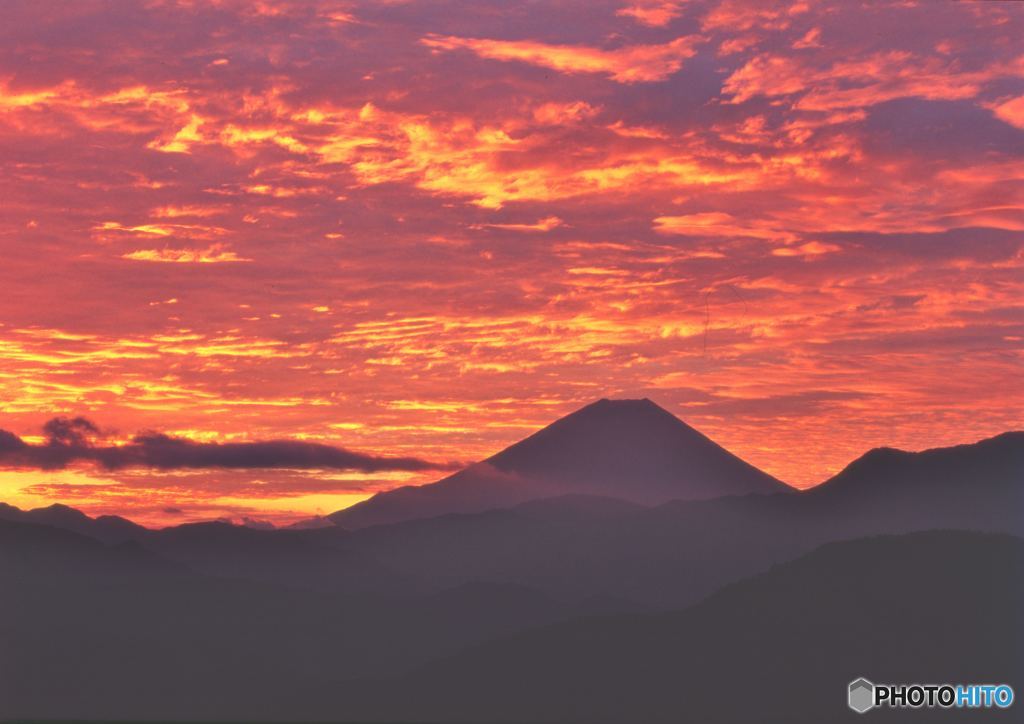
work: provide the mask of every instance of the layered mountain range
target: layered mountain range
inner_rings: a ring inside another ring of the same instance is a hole
[[[744,462],[648,400],[602,400],[579,410],[496,455],[432,485],[387,492],[330,517],[334,525],[313,529],[257,530],[215,521],[151,530],[117,517],[92,518],[62,505],[27,511],[0,504],[0,718],[289,719],[408,721],[834,721],[847,716],[842,687],[857,676],[1018,681],[1021,671],[1022,536],[1024,527],[1024,433],[1012,432],[968,445],[915,452],[873,449],[817,488],[798,492]],[[802,700],[793,691],[789,672],[813,684]],[[730,680],[758,696],[727,697]],[[957,634],[928,648],[935,629]]]

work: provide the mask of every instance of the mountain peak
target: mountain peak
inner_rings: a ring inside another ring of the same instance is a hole
[[[555,421],[552,425],[563,425],[579,419],[598,418],[626,423],[642,420],[670,422],[677,425],[686,424],[667,410],[648,398],[601,398]]]
[[[755,492],[779,492],[783,487],[778,481],[748,465],[678,418],[649,399],[601,399],[566,416],[485,461],[502,471],[530,479],[551,481],[566,489],[559,492],[575,492],[624,498],[642,503],[659,503],[674,499],[689,499]]]
[[[42,520],[51,522],[62,521],[66,523],[71,522],[87,522],[91,520],[86,514],[79,510],[58,502],[48,506],[34,509],[28,511],[29,515],[37,517]]]
[[[664,410],[661,407],[648,398],[602,398],[583,407],[578,412],[593,408],[622,408],[651,409]]]
[[[609,497],[644,504],[752,493],[776,493],[792,489],[743,461],[649,399],[602,399],[585,405],[491,457],[434,484],[389,491],[330,516],[337,525],[353,527],[459,512],[473,512],[512,505],[528,500],[571,494]]]
[[[615,417],[635,415],[648,415],[655,414],[673,417],[671,413],[648,398],[601,398],[560,419],[567,420],[577,416],[592,415],[598,415]]]

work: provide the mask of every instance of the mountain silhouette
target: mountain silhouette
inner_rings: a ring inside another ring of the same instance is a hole
[[[349,529],[453,513],[475,512],[545,497],[579,494],[617,498],[644,504],[657,504],[672,500],[693,500],[749,493],[775,493],[792,490],[784,484],[733,455],[650,400],[601,400],[570,414],[486,460],[435,483],[422,486],[409,486],[386,492],[329,516],[336,524]]]
[[[686,606],[726,583],[803,554],[821,544],[840,539],[941,528],[1024,534],[1024,433],[1009,433],[973,444],[915,452],[882,449],[866,453],[829,482],[807,491],[773,495],[742,495],[648,506],[612,498],[574,494],[546,497],[474,513],[454,513],[347,531],[335,526],[320,529],[261,531],[221,522],[182,525],[157,531],[136,529],[132,539],[166,559],[208,575],[237,578],[325,592],[360,594],[422,595],[479,581],[529,587],[580,606],[586,600],[612,599],[633,610]],[[64,508],[60,516],[46,515],[50,524],[64,520],[86,534],[113,543],[106,532],[81,522],[87,517]]]
[[[588,618],[536,629],[479,646],[382,685],[363,682],[343,687],[333,686],[285,707],[294,714],[305,705],[302,716],[342,721],[663,723],[689,721],[707,724],[776,722],[807,723],[861,721],[846,705],[846,684],[859,677],[886,683],[945,682],[1010,682],[1019,692],[1024,674],[1024,634],[1019,613],[1024,605],[1024,541],[1011,536],[940,531],[829,544],[799,559],[727,587],[691,608],[672,613]],[[871,721],[937,720],[1006,721],[1015,717],[1013,711],[958,712],[877,710],[870,712]]]
[[[109,543],[118,543],[137,539],[146,532],[145,528],[119,516],[106,515],[93,518],[74,508],[61,504],[54,504],[50,506],[25,511],[4,503],[0,503],[0,520],[41,524],[72,531]]]
[[[155,554],[134,541],[108,545],[91,536],[53,526],[29,522],[19,522],[0,517],[0,578],[8,599],[13,599],[18,592],[23,592],[26,582],[47,578],[54,587],[87,585],[98,577],[143,574],[165,575],[178,573],[182,567]]]
[[[350,549],[371,555],[390,570],[421,579],[423,585],[456,585],[465,580],[485,579],[526,585],[571,599],[607,595],[633,602],[637,606],[672,607],[690,604],[723,584],[803,554],[824,543],[842,539],[943,528],[1024,534],[1024,433],[1010,433],[972,444],[917,452],[869,452],[826,484],[791,494],[729,496],[707,500],[671,502],[651,507],[582,496],[549,498],[474,514],[454,514],[354,530],[345,541]]]
[[[907,490],[917,493],[934,493],[944,487],[953,486],[973,487],[977,485],[1012,484],[1020,481],[1024,475],[1024,431],[1010,431],[975,443],[911,452],[886,447],[873,449],[852,462],[838,474],[812,490],[816,494],[844,494],[854,491],[861,493],[867,488],[888,488],[890,493]]]
[[[1022,533],[1024,502],[1024,431],[1014,431],[969,444],[911,452],[888,448],[870,450],[826,482],[806,492],[806,505],[820,514],[824,511],[833,519],[843,522],[872,520],[878,532],[944,527],[953,527],[1014,533]]]

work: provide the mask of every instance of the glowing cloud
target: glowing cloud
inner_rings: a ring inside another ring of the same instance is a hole
[[[220,245],[214,245],[205,249],[173,249],[169,248],[159,249],[138,250],[123,254],[121,258],[137,261],[172,263],[199,263],[204,264],[211,263],[248,262],[253,260],[239,256],[236,252],[226,250]]]
[[[615,13],[620,16],[629,17],[642,24],[653,27],[660,27],[666,25],[681,14],[684,3],[682,0],[643,0],[629,4]]]
[[[718,212],[706,212],[696,214],[658,217],[654,219],[654,227],[657,232],[665,234],[677,234],[710,237],[749,237],[770,240],[785,240],[795,238],[793,234],[769,228],[759,221],[746,225],[739,223],[737,219],[729,214]]]
[[[1018,128],[1024,129],[1024,96],[1010,99],[997,104],[992,109],[996,116],[1007,123]]]
[[[469,50],[484,58],[505,61],[517,61],[549,68],[566,73],[599,73],[609,75],[612,79],[621,83],[652,82],[663,81],[681,68],[684,60],[695,55],[694,47],[701,39],[695,36],[681,37],[661,45],[637,45],[608,50],[585,46],[551,45],[528,40],[514,41],[466,38],[451,36],[428,36],[421,41],[430,48],[441,51]]]
[[[565,225],[562,219],[555,216],[551,216],[539,220],[534,223],[491,223],[483,225],[488,228],[509,230],[514,231],[539,232],[545,232]]]

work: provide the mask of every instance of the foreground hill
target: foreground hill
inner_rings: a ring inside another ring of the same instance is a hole
[[[896,537],[884,537],[827,545],[802,558],[726,588],[688,610],[658,615],[601,617],[547,627],[486,644],[430,666],[379,689],[356,686],[322,692],[322,699],[308,698],[304,715],[349,720],[460,722],[683,722],[830,722],[858,720],[846,705],[845,684],[862,675],[877,682],[1009,682],[1020,692],[1024,673],[1024,541],[1013,537],[957,532],[932,532]],[[874,712],[871,721],[952,719],[973,721],[972,712]],[[1012,721],[1015,713],[984,711],[978,720]]]
[[[431,659],[510,632],[565,619],[595,609],[573,607],[527,587],[489,583],[466,584],[433,594],[404,596],[339,594],[198,574],[130,542],[111,546],[72,532],[43,525],[0,521],[0,719],[245,720],[260,714],[262,701],[299,688],[357,676],[392,676]]]
[[[674,500],[692,500],[751,493],[778,493],[792,489],[737,457],[649,400],[602,400],[572,413],[488,459],[433,484],[400,488],[379,494],[370,499],[329,516],[336,524],[349,529],[445,514],[473,512],[502,507],[537,498],[576,494],[612,497],[645,504],[656,504]]]

